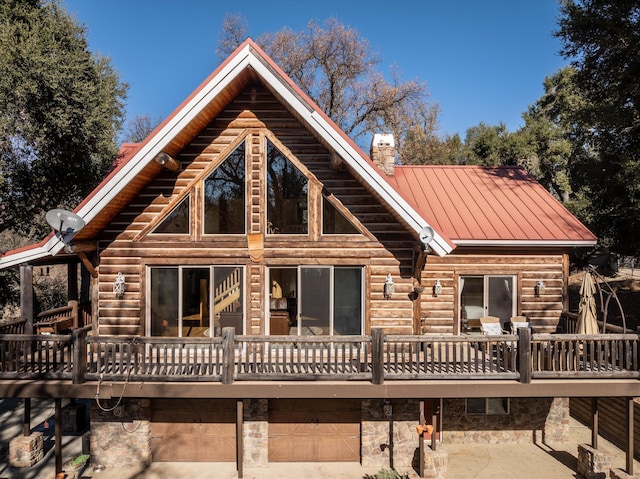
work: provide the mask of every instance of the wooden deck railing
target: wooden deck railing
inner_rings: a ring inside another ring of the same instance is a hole
[[[222,338],[177,338],[153,337],[149,338],[109,337],[87,337],[88,348],[86,380],[97,380],[102,379],[144,381],[152,380],[173,381],[179,380],[198,381],[221,381],[223,365]]]
[[[320,338],[311,336],[237,336],[234,380],[258,380],[262,379],[275,380],[372,380],[371,351],[371,336],[337,336]]]
[[[633,378],[639,377],[638,350],[638,335],[632,334],[582,335],[569,335],[539,334],[533,336],[531,345],[532,369],[532,378],[570,377]]]
[[[488,336],[415,336],[390,336],[386,338],[386,347],[384,353],[384,379],[519,379],[519,373],[516,367],[516,358],[518,337],[514,335],[505,335],[500,337]]]
[[[38,335],[0,334],[0,379],[71,379],[76,383],[99,380],[132,381],[208,381],[229,384],[235,381],[358,380],[379,384],[394,380],[493,379],[516,380],[526,383],[534,379],[565,378],[640,378],[638,351],[639,336],[634,334],[580,335],[548,334],[531,334],[529,329],[520,329],[518,335],[484,336],[385,336],[382,330],[377,329],[369,336],[235,336],[233,328],[224,328],[222,337],[209,338],[119,337],[86,337],[89,327],[74,329],[72,335]]]
[[[26,320],[24,319],[16,319],[0,323],[0,334],[24,334],[25,330]]]
[[[74,367],[77,363],[74,359],[74,352],[78,339],[77,335],[46,335],[2,334],[0,338],[0,378],[5,379],[73,379]]]

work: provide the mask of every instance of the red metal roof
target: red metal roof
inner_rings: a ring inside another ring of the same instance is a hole
[[[406,200],[435,228],[457,244],[491,242],[563,243],[596,242],[596,237],[537,181],[520,167],[492,167],[449,165],[396,166],[393,177],[388,180]]]

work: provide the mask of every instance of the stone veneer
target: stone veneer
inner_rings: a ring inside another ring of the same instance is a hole
[[[8,462],[10,466],[19,468],[32,466],[44,458],[44,440],[42,432],[34,432],[27,436],[20,435],[12,439],[9,444],[9,451]]]
[[[244,467],[265,467],[268,463],[268,400],[264,399],[249,399],[243,401],[243,414],[244,418],[243,431],[243,448],[244,452],[243,463]]]
[[[151,451],[150,400],[146,399],[123,399],[114,410],[109,411],[115,404],[115,400],[105,401],[100,402],[101,408],[93,401],[90,408],[90,440],[91,460],[92,464],[101,464],[108,467],[146,467],[152,463]]]
[[[578,455],[577,470],[580,475],[587,479],[602,479],[606,478],[612,466],[610,454],[605,449],[595,449],[587,444],[580,444],[578,447]]]
[[[467,415],[465,411],[465,399],[453,399],[445,400],[443,406],[443,425],[444,435],[443,442],[456,443],[529,443],[533,442],[556,443],[567,443],[569,439],[569,398],[510,398],[510,414],[478,415]]]
[[[408,399],[390,401],[391,411],[385,411],[385,404],[383,400],[362,400],[361,442],[361,464],[366,467],[375,467],[412,468],[417,466],[417,458],[419,447],[419,437],[416,430],[416,426],[419,421],[419,401]],[[394,432],[390,439],[390,431],[391,427]],[[392,413],[387,417],[386,412]],[[394,455],[391,460],[391,451]]]

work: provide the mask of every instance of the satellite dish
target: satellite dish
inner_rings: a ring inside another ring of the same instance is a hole
[[[425,246],[429,244],[433,239],[435,234],[433,229],[429,226],[426,226],[420,230],[419,234],[419,238],[420,240]]]
[[[72,239],[85,225],[85,221],[79,216],[72,212],[61,209],[52,209],[46,213],[45,217],[48,224],[51,226],[54,231],[56,236],[67,246],[69,245]]]

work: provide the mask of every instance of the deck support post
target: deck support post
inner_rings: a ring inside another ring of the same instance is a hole
[[[432,400],[432,423],[433,429],[431,437],[431,449],[436,452],[437,444],[437,440],[436,440],[438,428],[437,428],[439,409],[439,401],[436,400]]]
[[[531,332],[530,328],[518,328],[518,357],[519,363],[520,383],[527,384],[531,383]]]
[[[626,413],[627,419],[627,428],[626,461],[626,470],[627,474],[633,476],[634,462],[634,402],[633,397],[627,397],[627,409]]]
[[[231,327],[224,327],[222,330],[223,350],[222,381],[223,384],[232,384],[234,379],[234,348],[235,328]]]
[[[372,338],[372,384],[380,385],[384,383],[384,369],[383,365],[384,355],[384,341],[385,337],[383,328],[374,328],[371,330]]]
[[[23,436],[28,437],[31,433],[30,421],[31,411],[31,398],[24,398],[24,406],[23,429]]]
[[[419,434],[419,477],[424,478],[425,463],[424,452],[424,429]],[[426,422],[424,407],[425,402],[422,399],[419,403],[419,424],[423,426]]]
[[[21,314],[22,318],[26,320],[24,333],[29,335],[34,333],[34,303],[33,280],[33,265],[21,264],[20,267],[20,300]]]
[[[87,330],[83,328],[78,329],[74,329],[72,333],[73,343],[74,348],[73,353],[73,361],[72,380],[73,384],[82,384],[84,381],[84,376],[87,369],[87,346],[86,344]]]
[[[599,423],[598,397],[594,397],[592,400],[592,431],[591,446],[595,449],[599,448],[598,447]]]
[[[237,468],[238,478],[241,479],[243,478],[243,464],[244,460],[243,437],[243,400],[239,399],[241,400],[237,400],[236,407],[236,432]]]
[[[63,424],[62,409],[61,405],[62,401],[61,398],[56,398],[55,401],[55,468],[56,474],[62,471],[62,432]]]

